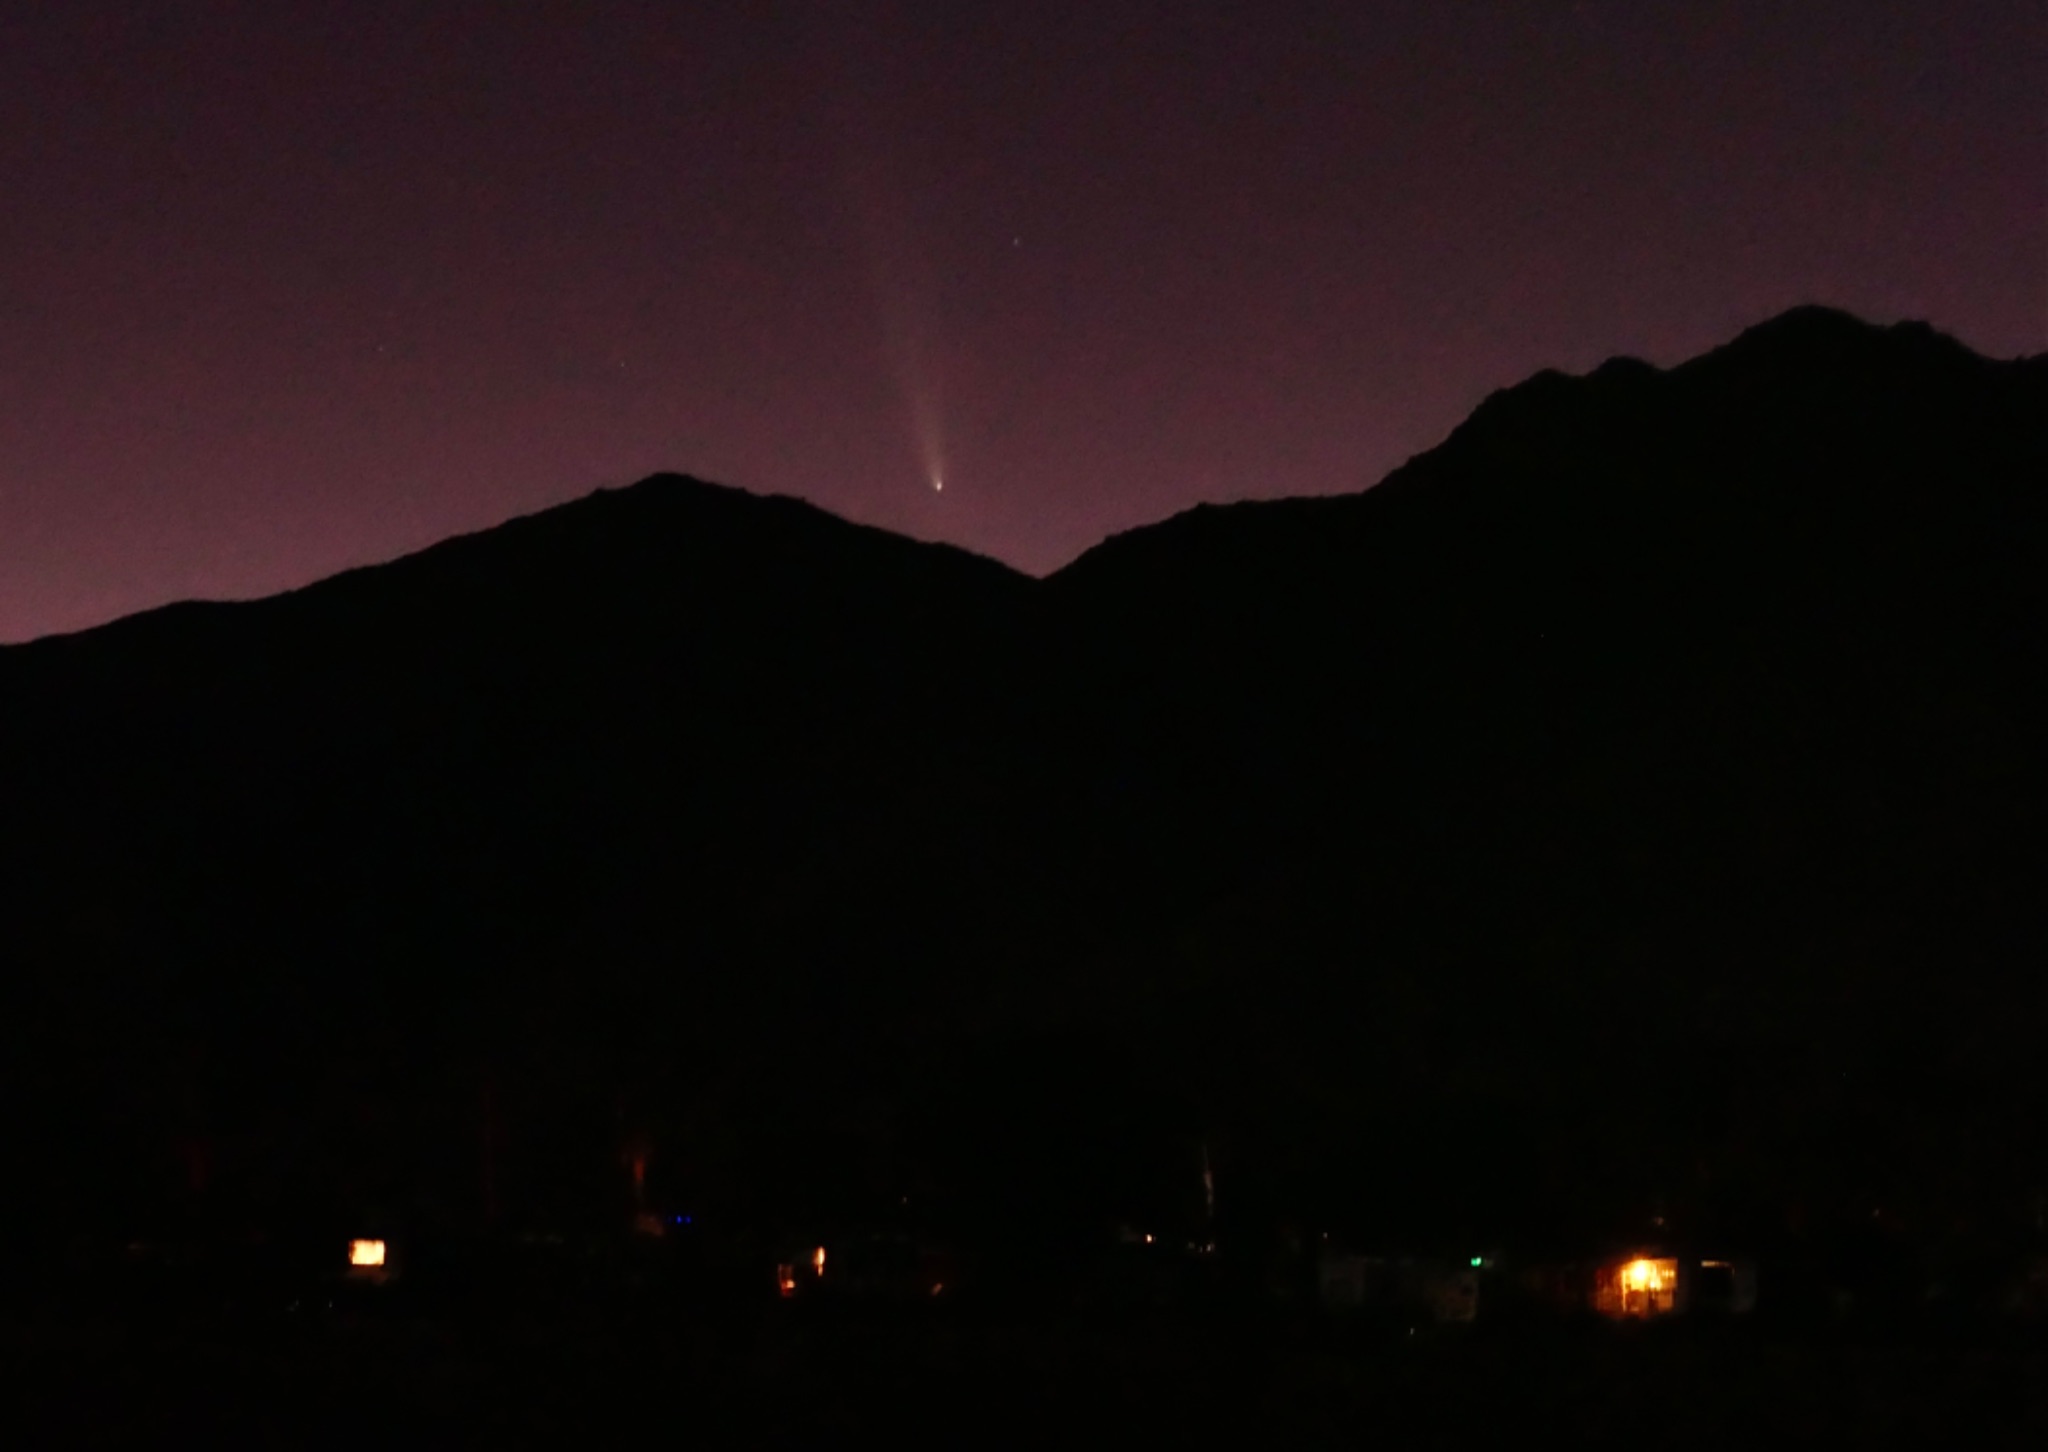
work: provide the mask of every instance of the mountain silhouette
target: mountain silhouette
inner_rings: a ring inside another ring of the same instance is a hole
[[[1446,1225],[1658,1202],[1757,1226],[1789,1204],[2019,1204],[2041,1187],[2048,1123],[2031,1044],[2042,1007],[2048,528],[2048,359],[1987,360],[1931,329],[1804,307],[1671,370],[1617,358],[1581,378],[1546,372],[1490,397],[1442,443],[1361,495],[1204,507],[1109,540],[1048,580],[843,522],[809,506],[664,475],[263,602],[180,606],[0,653],[8,1048],[18,1164],[40,1167],[48,1207],[156,1204],[179,1136],[205,1135],[251,1204],[378,1194],[464,1205],[475,1084],[505,1084],[533,1203],[606,1181],[627,1119],[668,1145],[678,1193],[786,1194],[896,1154],[980,1185],[1025,1152],[1140,1196],[1135,1167],[1164,1143],[1208,1138],[1244,1195]]]

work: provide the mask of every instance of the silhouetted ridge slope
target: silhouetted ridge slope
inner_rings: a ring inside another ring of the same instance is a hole
[[[833,1005],[854,976],[884,1000],[1005,855],[961,853],[961,812],[982,796],[1011,711],[1017,628],[1029,581],[987,561],[846,524],[806,505],[658,478],[260,603],[177,607],[85,634],[0,652],[11,822],[4,850],[20,988],[37,987],[47,1029],[88,1042],[132,1012],[123,1070],[148,1080],[191,1051],[277,1089],[347,1045],[388,1064],[485,1053],[508,1038],[543,1056],[601,1041],[618,1055],[776,1036],[775,1010],[797,975],[808,1012]],[[876,861],[949,892],[916,919],[867,896]],[[114,1002],[73,985],[121,983]]]
[[[2041,361],[1991,363],[1922,327],[1873,328],[1838,314],[1802,309],[1678,369],[1614,362],[1581,379],[1550,373],[1493,396],[1442,444],[1360,496],[1204,508],[1110,541],[1049,582],[1099,701],[1137,680],[1115,716],[1111,775],[1174,829],[1175,861],[1225,860],[1219,879],[1264,882],[1261,905],[1211,957],[1278,965],[1239,990],[1275,1003],[1300,981],[1301,1006],[1274,1029],[1273,1067],[1348,1061],[1342,1043],[1369,1024],[1400,1023],[1370,1074],[1391,1103],[1422,1082],[1486,1083],[1565,1127],[1588,1125],[1587,1157],[1625,1099],[1707,1117],[1702,1136],[1735,1133],[1731,1056],[1775,1065],[1806,1093],[1837,1086],[1826,1133],[1874,1144],[1897,1105],[1895,1063],[1918,1058],[1959,1097],[2004,1104],[2027,1053],[2016,1019],[1983,1016],[1987,1000],[2039,1012],[2041,980],[2010,976],[2042,940],[2045,696],[2037,639],[2048,614],[2048,372]],[[1301,1025],[1319,1015],[1336,1028],[1323,1053],[1304,1051]],[[1365,1113],[1329,1083],[1333,1136]],[[1478,1133],[1502,1100],[1483,1100],[1464,1127]]]
[[[1886,431],[1915,436],[1923,448],[1972,426],[1984,431],[1983,448],[2040,450],[2042,429],[2027,414],[2048,374],[2048,356],[2005,363],[1986,360],[1921,322],[1877,327],[1834,309],[1804,306],[1747,330],[1731,343],[1668,371],[1634,358],[1613,358],[1582,378],[1549,369],[1492,394],[1437,448],[1418,456],[1363,494],[1204,506],[1106,540],[1053,577],[1075,591],[1112,573],[1143,574],[1152,560],[1195,559],[1233,539],[1245,560],[1283,531],[1323,540],[1330,555],[1356,549],[1350,525],[1399,513],[1398,501],[1415,492],[1461,495],[1460,502],[1495,506],[1515,493],[1531,508],[1575,508],[1585,485],[1627,468],[1631,450],[1675,454],[1704,446],[1724,455],[1779,443],[1809,454],[1843,447],[1842,465],[1877,453]],[[1461,478],[1496,464],[1507,465],[1513,478]],[[1590,476],[1568,481],[1558,471],[1591,464]],[[1719,459],[1694,458],[1686,473],[1703,473]],[[1657,503],[1671,489],[1659,481],[1646,490]],[[1781,471],[1785,464],[1764,453],[1757,462]],[[1438,496],[1433,511],[1448,515],[1450,503]]]

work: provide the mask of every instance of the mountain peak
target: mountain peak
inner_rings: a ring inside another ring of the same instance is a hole
[[[1811,303],[1797,305],[1743,330],[1737,338],[1751,337],[1876,337],[1886,331],[1885,327],[1839,308],[1823,304]]]
[[[1908,320],[1890,324],[1876,323],[1837,308],[1810,303],[1797,306],[1744,330],[1734,340],[1694,361],[1728,358],[1749,362],[1763,358],[1776,359],[1798,368],[1811,368],[1854,356],[1894,355],[1907,349],[1920,354],[1938,353],[1952,359],[1977,357],[1963,344],[1924,321]]]

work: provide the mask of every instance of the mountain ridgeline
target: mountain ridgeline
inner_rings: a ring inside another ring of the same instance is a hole
[[[811,507],[664,475],[262,602],[181,606],[0,652],[6,1051],[13,1158],[50,1212],[118,1221],[197,1191],[246,1207],[370,1201],[471,1213],[480,1085],[504,1122],[503,1196],[542,1216],[615,1182],[622,1135],[654,1145],[653,1177],[669,1198],[737,1206],[927,1180],[965,1193],[1022,1155],[1128,1205],[1157,1194],[1146,1168],[1208,1143],[1232,1204],[1476,1230],[1667,1210],[1750,1231],[1884,1201],[1935,1226],[1963,1212],[2020,1215],[2048,1186],[2048,1071],[2035,1061],[2048,939],[2048,359],[1988,361],[1933,330],[1802,308],[1670,371],[1618,359],[1581,378],[1547,373],[1492,396],[1443,443],[1361,495],[1203,508],[1108,541],[1048,580],[843,522]]]

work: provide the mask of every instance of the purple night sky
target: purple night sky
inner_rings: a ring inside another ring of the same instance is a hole
[[[2048,350],[2048,11],[2039,0],[1305,3],[729,4],[77,0],[0,8],[0,641],[77,628],[177,598],[262,595],[666,468],[814,501],[844,515],[1048,572],[1109,533],[1209,500],[1355,490],[1443,437],[1485,393],[1548,365],[1580,371],[1617,352],[1675,363],[1794,303],[1824,301],[1882,321],[1921,317],[1998,357]]]

